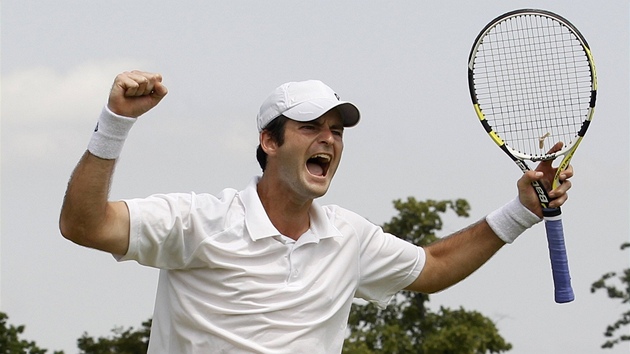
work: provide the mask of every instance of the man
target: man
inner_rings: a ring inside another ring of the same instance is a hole
[[[550,163],[540,163],[538,170],[526,173],[517,183],[519,196],[484,219],[457,233],[424,248],[417,247],[389,234],[356,214],[337,206],[320,206],[314,200],[326,193],[339,164],[343,148],[344,128],[357,125],[360,113],[352,103],[340,100],[334,91],[319,81],[294,82],[281,85],[263,103],[257,118],[260,144],[256,153],[264,173],[241,192],[227,188],[218,196],[203,194],[163,194],[142,199],[108,202],[108,193],[116,160],[134,120],[157,105],[168,92],[159,74],[134,71],[118,75],[88,148],[72,175],[61,212],[60,229],[65,237],[79,244],[112,253],[120,260],[130,260],[161,269],[159,279],[149,353],[340,353],[343,343],[347,319],[353,298],[360,297],[383,306],[401,289],[432,293],[447,288],[475,271],[506,243],[540,220],[541,208],[530,184],[534,179],[547,183],[555,171]],[[572,167],[563,172],[561,186],[550,192],[552,208],[566,202]]]

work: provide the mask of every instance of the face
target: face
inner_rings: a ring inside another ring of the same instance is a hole
[[[288,188],[289,192],[304,199],[313,199],[323,196],[326,192],[338,167],[343,149],[343,133],[344,129],[341,117],[337,110],[333,109],[314,121],[306,122],[300,122],[288,120],[285,129],[284,144],[275,147],[273,152],[269,153],[269,159],[267,169],[271,168],[274,170],[266,172],[275,173],[281,186]]]

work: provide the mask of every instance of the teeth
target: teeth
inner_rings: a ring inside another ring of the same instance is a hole
[[[329,162],[331,160],[331,156],[326,154],[317,154],[312,157],[312,158],[316,158],[324,160],[325,162]]]

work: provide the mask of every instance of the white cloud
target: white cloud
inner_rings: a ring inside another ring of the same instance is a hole
[[[2,78],[2,128],[4,132],[3,157],[5,164],[7,158],[30,159],[44,158],[65,152],[67,147],[75,149],[75,132],[84,130],[95,122],[97,113],[106,102],[109,89],[116,74],[130,68],[142,66],[138,61],[128,60],[118,60],[103,62],[89,62],[63,72],[50,67],[35,67],[8,73]]]
[[[109,88],[116,74],[131,67],[137,67],[139,62],[130,60],[120,60],[111,62],[97,62],[85,63],[66,72],[60,72],[52,68],[46,67],[31,68],[11,73],[4,78],[2,87],[3,109],[2,116],[3,122],[18,125],[42,124],[47,125],[68,122],[94,112],[94,108],[103,105],[106,100]]]

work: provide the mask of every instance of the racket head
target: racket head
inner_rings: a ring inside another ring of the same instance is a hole
[[[562,165],[568,166],[570,158],[588,129],[595,107],[597,84],[595,66],[589,46],[582,34],[566,19],[549,11],[533,9],[520,9],[500,15],[484,27],[475,40],[468,59],[468,76],[470,93],[477,115],[485,129],[494,141],[515,159],[536,161],[551,160],[560,155],[566,155]],[[550,148],[559,140],[565,144],[560,151],[549,153]]]

